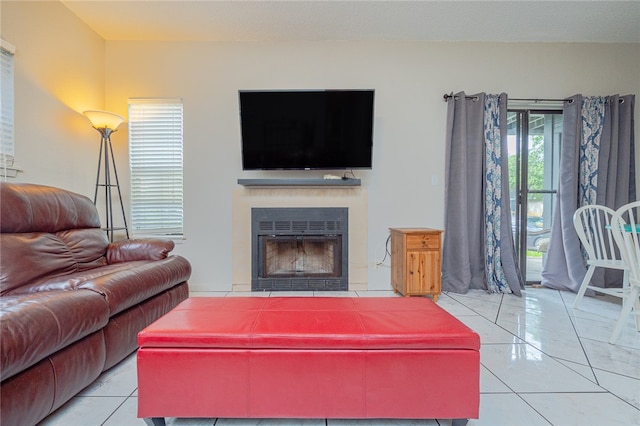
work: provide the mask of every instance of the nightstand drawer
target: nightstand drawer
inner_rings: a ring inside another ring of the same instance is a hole
[[[440,240],[441,238],[439,234],[435,234],[433,235],[407,235],[406,240],[407,248],[408,250],[415,249],[438,249],[440,246]]]

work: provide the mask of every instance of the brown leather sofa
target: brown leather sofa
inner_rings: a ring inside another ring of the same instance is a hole
[[[61,406],[100,375],[137,349],[136,337],[138,332],[188,297],[188,280],[192,268],[184,257],[169,254],[174,242],[161,240],[126,240],[110,243],[101,229],[99,215],[94,205],[87,197],[57,188],[30,184],[0,183],[0,422],[3,426],[33,425]]]

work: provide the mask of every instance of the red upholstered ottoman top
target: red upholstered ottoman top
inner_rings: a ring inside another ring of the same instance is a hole
[[[189,298],[138,334],[139,347],[173,348],[236,348],[259,349],[454,349],[480,350],[480,337],[461,322],[427,298],[413,298],[391,297],[387,298],[315,297],[241,297],[207,298]]]

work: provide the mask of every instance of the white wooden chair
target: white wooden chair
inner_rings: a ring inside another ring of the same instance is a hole
[[[628,286],[622,289],[623,291],[622,298],[623,302],[621,311],[610,339],[608,343],[615,343],[619,337],[624,323],[633,310],[635,315],[637,331],[640,331],[640,201],[636,201],[625,205],[618,209],[611,218],[611,227],[612,233],[621,251],[622,258],[628,266]]]
[[[587,254],[587,271],[574,301],[573,308],[577,308],[587,289],[618,297],[623,297],[624,291],[629,285],[629,267],[620,255],[614,238],[612,234],[611,222],[614,211],[606,206],[596,205],[587,205],[577,209],[573,217],[574,226],[580,240]],[[591,280],[594,272],[597,267],[616,269],[624,271],[622,288],[604,288],[591,285]]]

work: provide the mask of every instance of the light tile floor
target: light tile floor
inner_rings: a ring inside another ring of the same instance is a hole
[[[472,291],[465,295],[451,293],[440,296],[438,304],[476,331],[481,336],[481,386],[480,419],[469,420],[469,426],[526,426],[530,425],[587,426],[640,425],[640,337],[630,317],[617,344],[612,346],[607,342],[621,305],[605,296],[587,297],[576,311],[572,307],[575,294],[542,288],[528,288],[522,298],[511,295],[488,294],[482,291]],[[134,354],[107,372],[94,383],[42,422],[39,426],[113,426],[144,425],[143,420],[136,418],[137,403],[136,360]],[[402,420],[264,419],[180,419],[170,418],[167,425],[264,426],[287,425],[373,426],[450,425],[450,420]],[[272,295],[342,296],[363,297],[392,296],[394,292],[378,291],[361,292],[275,293]],[[192,293],[192,296],[243,296],[237,293]],[[259,294],[269,298],[269,292]]]

